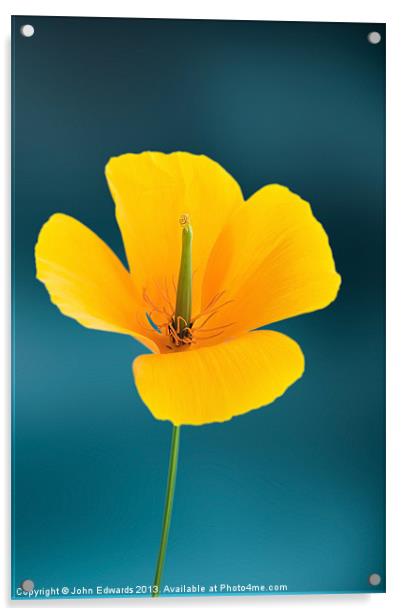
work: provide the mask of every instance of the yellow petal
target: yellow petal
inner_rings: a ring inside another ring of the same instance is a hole
[[[181,229],[178,222],[181,214],[189,214],[193,232],[193,308],[197,311],[199,306],[201,285],[208,256],[223,226],[232,212],[243,203],[242,193],[236,181],[217,163],[205,156],[181,152],[166,154],[158,152],[144,152],[140,154],[126,154],[110,159],[106,167],[106,176],[116,207],[116,216],[122,235],[131,272],[140,293],[144,290],[158,309],[164,305],[169,312],[174,305],[181,250]]]
[[[178,353],[153,355],[142,355],[136,358],[133,365],[135,381],[140,395],[156,419],[168,420],[177,425],[184,424],[199,425],[214,422],[222,422],[236,416],[270,403],[283,394],[288,387],[302,376],[304,368],[304,357],[298,344],[290,338],[278,332],[261,330],[249,333],[232,340],[213,346]]]
[[[131,335],[152,350],[158,353],[158,347],[146,334],[145,330],[137,321],[141,316],[138,300],[130,275],[116,256],[104,242],[88,228],[72,217],[62,214],[54,214],[42,227],[35,250],[37,278],[45,284],[52,301],[65,315],[73,318],[85,327]]]
[[[231,300],[209,323],[209,327],[236,322],[225,330],[225,335],[229,336],[291,317],[323,308],[335,299],[342,279],[337,272],[326,232],[314,216],[308,203],[283,186],[269,185],[256,192],[232,217],[230,222],[222,232],[211,254],[204,281],[203,300],[204,305],[220,290],[225,289],[225,300]]]

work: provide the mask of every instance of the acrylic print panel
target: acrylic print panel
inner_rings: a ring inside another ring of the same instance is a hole
[[[364,23],[297,23],[41,17],[13,17],[13,433],[12,598],[26,600],[42,599],[234,594],[385,592],[384,527],[384,89],[385,25]]]

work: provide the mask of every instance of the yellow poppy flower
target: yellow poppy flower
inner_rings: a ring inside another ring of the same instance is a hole
[[[281,185],[266,185],[245,201],[239,185],[221,166],[206,156],[180,152],[170,153],[144,152],[111,158],[106,167],[106,176],[116,207],[116,216],[121,232],[129,266],[129,272],[101,239],[83,224],[64,214],[54,214],[42,227],[36,247],[37,276],[45,285],[53,302],[62,312],[87,327],[131,335],[154,353],[137,356],[132,367],[139,395],[157,419],[169,420],[175,425],[221,422],[272,402],[303,374],[304,366],[303,354],[296,342],[283,334],[270,330],[251,331],[264,325],[323,308],[335,299],[340,283],[326,233],[314,216],[308,203]],[[192,227],[192,311],[183,336],[177,334],[174,319],[183,230],[178,221],[184,213]]]
[[[87,327],[131,335],[154,353],[137,356],[133,364],[134,377],[140,396],[156,418],[171,421],[173,426],[164,516],[152,596],[159,596],[173,504],[181,425],[221,422],[272,402],[303,374],[304,358],[299,345],[287,336],[272,330],[252,331],[264,325],[323,308],[335,299],[340,285],[326,233],[314,216],[308,203],[283,186],[267,185],[245,201],[238,183],[219,165],[207,157],[181,152],[171,153],[145,152],[140,154],[127,154],[110,159],[106,167],[106,176],[116,207],[116,217],[121,231],[129,267],[129,272],[105,243],[88,228],[70,216],[55,213],[42,227],[35,250],[38,279],[44,283],[54,304],[65,314]]]

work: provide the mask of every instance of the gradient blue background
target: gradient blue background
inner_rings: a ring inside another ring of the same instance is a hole
[[[36,587],[151,584],[159,542],[171,424],[154,420],[139,398],[132,381],[131,362],[144,349],[128,337],[89,330],[60,314],[35,276],[33,249],[41,226],[53,212],[68,212],[96,231],[124,259],[123,249],[103,171],[108,157],[130,151],[154,150],[204,153],[220,162],[238,181],[247,197],[267,182],[283,183],[308,200],[328,233],[343,283],[338,300],[327,309],[274,325],[300,342],[306,357],[306,375],[273,405],[220,424],[183,428],[175,504],[164,579],[165,584],[286,583],[289,592],[382,592],[385,588],[384,529],[384,95],[385,25],[376,24],[292,23],[31,17],[13,17],[14,159],[13,216],[14,376],[13,453],[13,594],[23,578],[34,579]],[[33,23],[36,35],[29,39],[18,34],[21,24]],[[381,32],[384,41],[374,47],[365,38],[372,29]],[[367,577],[375,571],[383,577],[381,586],[370,588]]]

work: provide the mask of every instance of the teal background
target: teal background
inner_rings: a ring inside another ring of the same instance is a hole
[[[35,276],[33,249],[41,226],[53,212],[68,212],[97,232],[124,261],[123,248],[103,170],[108,157],[130,151],[154,150],[204,153],[221,163],[238,181],[247,197],[267,182],[283,183],[308,200],[327,231],[343,282],[339,298],[328,309],[288,320],[273,327],[297,339],[306,356],[306,375],[273,405],[225,423],[183,428],[174,512],[164,578],[165,584],[286,584],[290,593],[384,592],[385,588],[384,521],[385,506],[384,311],[384,96],[385,24],[355,24],[30,17],[13,17],[13,493],[12,596],[22,579],[34,579],[36,587],[151,584],[160,535],[171,425],[154,420],[134,389],[131,360],[145,349],[128,337],[89,330],[60,314]],[[18,33],[22,23],[33,23],[36,35],[28,39]],[[373,29],[384,37],[379,45],[369,45],[366,36]],[[370,587],[368,577],[373,571],[383,576],[381,586]]]

